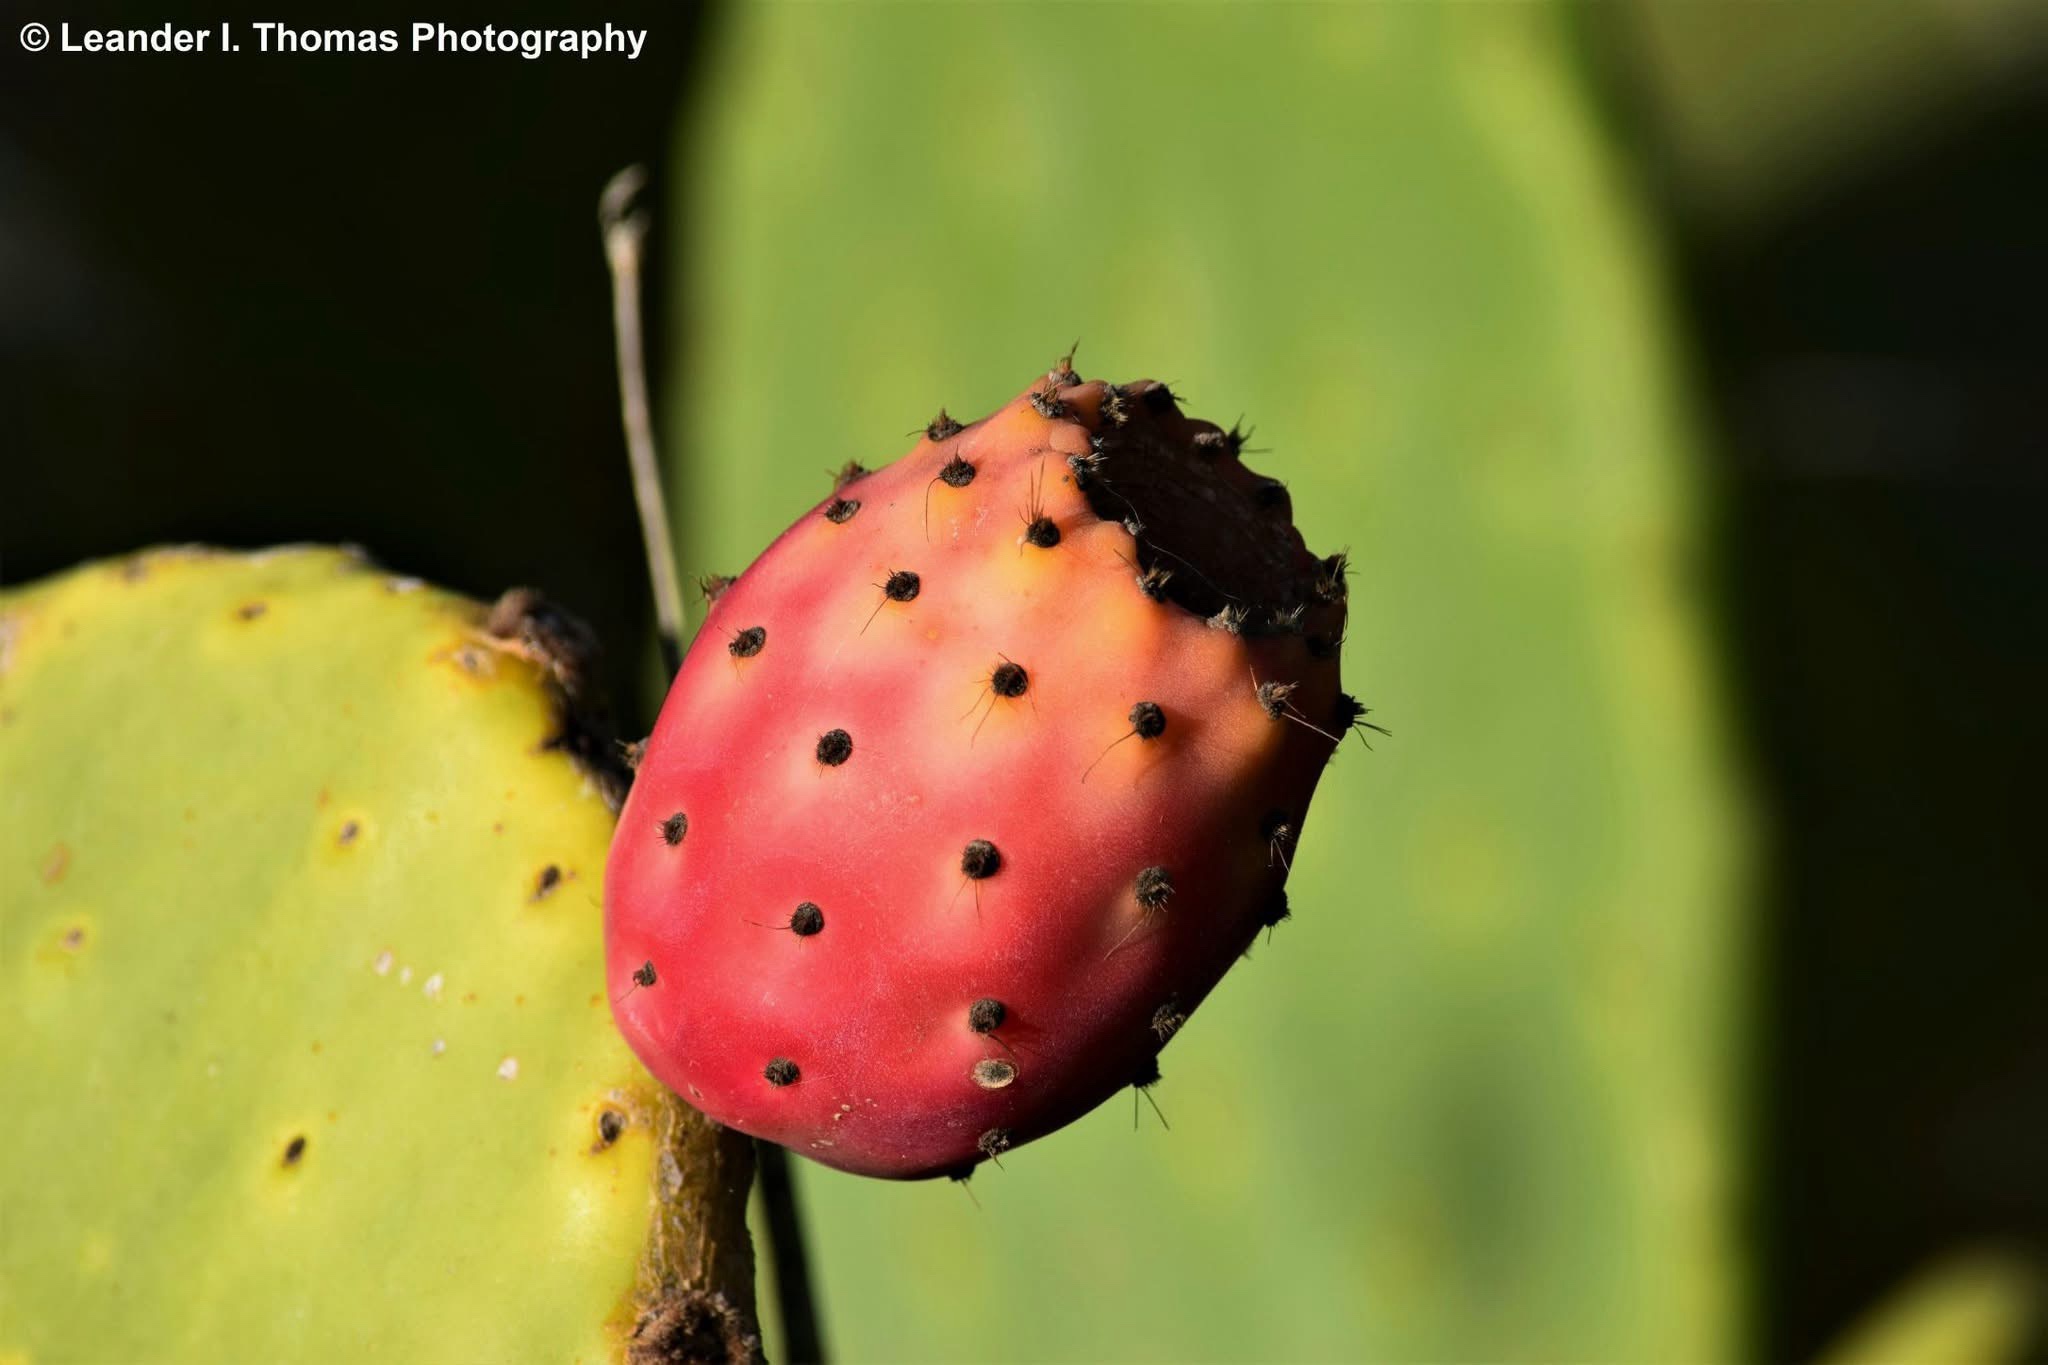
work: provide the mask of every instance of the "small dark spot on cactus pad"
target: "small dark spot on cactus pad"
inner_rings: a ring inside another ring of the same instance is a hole
[[[685,813],[679,811],[672,814],[661,821],[659,827],[663,839],[669,846],[676,846],[682,843],[688,831],[688,819]]]
[[[600,1112],[598,1119],[598,1130],[600,1147],[608,1147],[617,1141],[626,1127],[625,1116],[615,1109],[607,1108]]]
[[[728,650],[734,658],[752,658],[760,653],[765,644],[766,636],[765,628],[757,625],[737,631],[728,644]]]
[[[306,1151],[308,1140],[304,1135],[294,1135],[287,1144],[284,1150],[281,1164],[288,1168],[298,1164]]]
[[[1257,685],[1256,694],[1259,705],[1271,719],[1280,720],[1288,707],[1288,700],[1300,684],[1269,681]]]
[[[1166,723],[1165,713],[1157,703],[1150,701],[1140,701],[1131,708],[1128,719],[1134,733],[1142,740],[1155,739],[1163,733]]]
[[[1039,515],[1028,524],[1024,537],[1027,542],[1039,548],[1051,548],[1060,544],[1061,534],[1058,525],[1047,516]]]
[[[356,820],[351,819],[344,822],[337,833],[337,841],[344,846],[352,844],[360,834],[360,825]]]
[[[1141,1061],[1130,1083],[1142,1090],[1159,1082],[1162,1078],[1156,1055],[1148,1057]]]
[[[1057,419],[1064,415],[1065,407],[1059,396],[1059,384],[1053,377],[1049,376],[1045,382],[1031,394],[1030,401],[1032,407],[1042,416],[1049,419]]]
[[[777,1058],[770,1061],[764,1069],[764,1076],[770,1084],[779,1087],[786,1087],[796,1082],[800,1076],[800,1069],[794,1062],[786,1058]]]
[[[1261,926],[1270,929],[1291,917],[1291,912],[1285,888],[1275,887],[1261,904],[1259,912],[1259,922]]]
[[[1180,1007],[1177,997],[1170,997],[1157,1008],[1152,1016],[1151,1027],[1161,1044],[1170,1040],[1186,1022],[1188,1016]]]
[[[955,453],[940,470],[936,478],[954,488],[962,488],[973,482],[977,471],[976,467]]]
[[[562,874],[558,865],[550,864],[543,867],[537,877],[535,889],[532,899],[539,900],[547,896],[554,891],[562,879]]]
[[[1028,686],[1028,676],[1025,669],[1013,662],[1005,661],[994,669],[990,678],[991,688],[997,695],[1006,698],[1014,698],[1024,694]]]
[[[975,1063],[971,1069],[971,1076],[975,1084],[985,1089],[999,1089],[1007,1087],[1017,1078],[1017,1067],[1011,1062],[999,1059],[983,1059]]]
[[[1151,866],[1142,870],[1137,876],[1135,883],[1135,893],[1138,904],[1148,912],[1163,909],[1172,897],[1174,890],[1170,875],[1164,866]]]
[[[718,599],[736,580],[730,576],[714,574],[701,577],[698,581],[699,590],[707,603],[715,603]]]
[[[825,922],[821,908],[813,902],[800,902],[791,913],[789,927],[792,932],[801,937],[806,937],[817,934],[823,929]]]
[[[993,1160],[1013,1147],[1013,1135],[1008,1128],[994,1127],[983,1132],[977,1140],[977,1148],[984,1157]]]
[[[850,756],[853,750],[853,743],[847,730],[835,728],[821,735],[816,746],[816,761],[826,766],[837,766],[844,763]]]
[[[961,861],[962,872],[970,879],[979,880],[991,877],[999,871],[1001,864],[1001,856],[995,845],[987,840],[975,839],[966,844]]]
[[[920,576],[914,571],[898,570],[891,573],[883,586],[885,597],[890,601],[905,602],[913,600],[918,596],[921,586]]]
[[[856,461],[848,460],[834,475],[834,493],[843,491],[848,485],[866,476],[871,471]]]
[[[852,518],[862,505],[861,501],[835,496],[823,506],[822,514],[827,520],[835,524],[843,524]]]
[[[649,959],[633,972],[632,978],[636,987],[646,987],[650,988],[657,984],[658,976],[654,965]]]
[[[1001,1001],[991,998],[983,998],[975,1001],[969,1006],[968,1019],[970,1029],[977,1034],[988,1034],[1002,1026],[1007,1017],[1007,1009]]]
[[[85,930],[79,926],[73,926],[65,931],[60,940],[61,946],[68,951],[77,951],[85,942]]]
[[[253,621],[264,615],[267,610],[267,603],[260,601],[252,601],[242,605],[237,612],[237,616],[244,621]]]
[[[943,407],[925,429],[926,438],[935,443],[945,441],[958,434],[963,428],[962,424],[950,416]]]

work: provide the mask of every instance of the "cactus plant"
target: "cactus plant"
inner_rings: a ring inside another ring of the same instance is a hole
[[[1183,417],[1166,385],[1086,383],[1065,363],[971,427],[940,414],[908,457],[873,475],[857,468],[720,596],[657,724],[614,843],[607,880],[607,963],[620,1026],[654,1072],[715,1118],[846,1170],[888,1176],[958,1175],[1076,1117],[1118,1090],[1158,1079],[1157,1053],[1255,936],[1286,914],[1284,882],[1312,789],[1361,706],[1339,690],[1336,654],[1345,624],[1343,556],[1316,559],[1293,530],[1285,487],[1239,463],[1240,434]]]
[[[0,998],[0,1187],[0,1360],[372,1358],[454,1360],[659,1358],[708,1332],[723,1356],[757,1356],[741,1210],[747,1170],[706,1170],[734,1156],[701,1121],[671,1106],[612,1030],[600,985],[597,903],[614,790],[563,703],[581,680],[575,628],[523,594],[491,611],[329,550],[292,549],[247,557],[179,549],[97,564],[0,597],[0,894],[6,906]]]

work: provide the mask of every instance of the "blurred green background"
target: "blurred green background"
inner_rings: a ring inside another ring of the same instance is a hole
[[[12,496],[0,496],[0,568],[9,582],[153,540],[356,539],[391,564],[478,593],[538,582],[615,642],[607,682],[629,727],[661,696],[615,414],[594,193],[627,160],[657,169],[656,377],[685,573],[737,571],[851,459],[891,459],[939,406],[978,415],[1013,394],[1079,337],[1083,375],[1170,380],[1193,414],[1255,426],[1253,466],[1287,480],[1309,545],[1355,561],[1346,679],[1395,733],[1329,770],[1291,881],[1296,916],[1232,976],[1163,1057],[1166,1130],[1122,1100],[958,1187],[869,1183],[798,1163],[828,1341],[844,1361],[1727,1359],[1999,1360],[2043,1357],[2040,1268],[2048,1254],[2047,854],[2036,827],[2048,665],[2042,406],[2048,11],[2028,0],[1748,3],[743,3],[697,7],[623,0],[610,20],[654,29],[633,69],[471,61],[263,65],[35,64],[8,50],[0,177],[0,399]],[[545,5],[511,0],[478,22],[545,22]]]
[[[1289,886],[1297,916],[1228,981],[1163,1058],[1168,1132],[1120,1102],[975,1179],[979,1207],[945,1184],[907,1190],[804,1167],[831,1333],[849,1360],[1725,1358],[1734,1349],[1735,1003],[1745,846],[1702,629],[1691,443],[1656,244],[1572,73],[1562,12],[1537,6],[1121,6],[1077,12],[1001,6],[771,6],[735,13],[678,176],[700,196],[677,321],[697,342],[669,408],[683,544],[712,567],[741,567],[844,458],[890,459],[930,412],[982,413],[1027,385],[1078,333],[1083,374],[1170,380],[1192,413],[1255,425],[1253,465],[1288,480],[1310,545],[1351,550],[1357,568],[1345,675],[1396,734],[1329,770]]]

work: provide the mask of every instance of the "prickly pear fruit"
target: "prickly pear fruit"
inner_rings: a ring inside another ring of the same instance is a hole
[[[662,1303],[634,1299],[642,1259],[666,1245],[658,1189],[670,1102],[617,1039],[598,988],[597,881],[613,822],[598,775],[573,763],[558,682],[575,678],[559,620],[508,597],[498,613],[322,549],[245,556],[180,549],[98,564],[0,596],[0,1112],[0,1360],[618,1360],[663,1326]]]
[[[623,1033],[655,1074],[717,1120],[849,1171],[900,1179],[961,1172],[1076,1118],[1121,1088],[1157,1078],[1156,1054],[1256,936],[1285,916],[1287,870],[1319,773],[1363,710],[1339,689],[1337,654],[1345,623],[1344,558],[1311,556],[1293,528],[1286,488],[1240,464],[1241,434],[1184,417],[1165,385],[1084,383],[1064,364],[990,417],[965,427],[941,413],[907,457],[874,474],[849,466],[835,490],[720,593],[660,715],[615,838],[605,885],[609,989]]]

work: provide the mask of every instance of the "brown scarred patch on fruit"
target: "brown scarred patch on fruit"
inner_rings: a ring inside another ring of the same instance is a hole
[[[1164,596],[1207,620],[1234,606],[1233,626],[1263,631],[1273,612],[1313,598],[1317,564],[1290,530],[1275,535],[1273,514],[1287,512],[1286,488],[1276,480],[1248,473],[1236,459],[1245,436],[1235,425],[1228,433],[1182,417],[1172,389],[1149,380],[1105,389],[1095,440],[1092,477],[1077,481],[1097,516],[1127,526],[1138,543],[1138,569],[1171,568],[1172,578],[1156,584]]]

